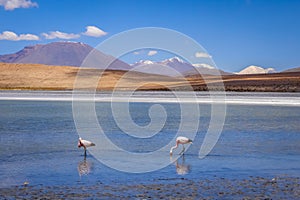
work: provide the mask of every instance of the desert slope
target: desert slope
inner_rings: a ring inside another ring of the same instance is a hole
[[[52,66],[37,64],[22,64],[0,63],[0,89],[13,89],[44,90],[72,90],[77,73],[80,69],[78,67],[66,66]],[[80,72],[81,76],[80,81],[82,88],[89,88],[92,79],[98,82],[97,90],[113,90],[117,82],[123,77],[121,84],[117,89],[124,90],[134,88],[138,85],[142,86],[138,89],[153,89],[155,90],[166,89],[160,85],[165,85],[168,87],[177,87],[181,80],[174,78],[156,75],[152,75],[136,72],[127,73],[126,71],[116,70],[106,70],[106,71],[95,69],[89,69],[85,68]],[[103,73],[99,82],[98,83],[99,74],[103,72]]]
[[[273,92],[300,92],[300,73],[270,73],[272,74],[250,75],[228,76],[224,77],[224,83],[227,91],[238,91]]]
[[[103,71],[95,69],[85,69],[79,72],[82,74],[79,89],[91,88],[90,83],[96,84],[98,90],[158,90],[188,90],[192,88],[197,91],[203,91],[208,90],[207,84],[211,90],[220,90],[224,89],[220,85],[224,84],[226,91],[250,91],[273,92],[300,92],[300,72],[286,73],[263,74],[247,75],[223,75],[222,78],[211,75],[205,77],[205,81],[201,76],[197,75],[186,76],[186,79],[158,75],[146,74],[138,72],[130,72],[118,70],[109,70]],[[67,66],[50,66],[38,64],[20,64],[0,63],[0,89],[5,90],[11,89],[38,90],[72,90],[79,68]],[[103,72],[100,81],[98,80],[99,76]],[[115,88],[117,83],[117,88]]]
[[[300,92],[300,72],[295,73],[281,73],[263,74],[241,75],[228,75],[222,76],[222,80],[226,91],[250,92]],[[208,90],[202,78],[195,76],[189,76],[188,79],[194,87],[194,90]],[[212,76],[205,79],[209,79],[206,83],[211,85],[210,88],[212,90],[219,90],[219,86],[214,88],[214,84],[218,85],[220,83],[220,79]]]

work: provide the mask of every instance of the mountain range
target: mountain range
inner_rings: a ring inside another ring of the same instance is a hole
[[[194,65],[184,61],[178,57],[173,57],[159,62],[155,62],[148,60],[142,60],[131,65],[135,71],[146,73],[156,74],[170,76],[176,77],[177,76],[186,76],[195,74],[210,75],[214,75],[223,74],[221,75],[231,74],[215,68],[207,64],[198,65]]]
[[[225,72],[212,67],[206,64],[194,66],[177,57],[175,57],[158,62],[149,61],[149,60],[144,61],[142,60],[130,65],[120,60],[97,50],[86,44],[78,42],[55,42],[47,44],[40,44],[32,46],[28,46],[21,50],[15,53],[0,56],[0,62],[10,63],[40,64],[58,66],[84,66],[86,67],[104,69],[107,63],[114,62],[106,69],[119,70],[131,70],[151,74],[156,74],[170,76],[182,76],[199,73],[213,75],[221,73],[222,74],[229,74]],[[92,55],[92,59],[84,60],[88,55]]]
[[[148,60],[142,60],[133,64],[128,64],[122,61],[104,53],[94,49],[94,48],[86,44],[78,42],[54,42],[47,44],[39,44],[32,46],[27,46],[23,49],[13,54],[0,55],[0,62],[9,63],[24,63],[39,64],[59,66],[74,66],[78,67],[80,66],[103,69],[109,63],[111,63],[107,69],[116,70],[131,70],[151,74],[156,74],[170,76],[187,76],[196,74],[209,75],[215,75],[219,74],[224,75],[228,75],[233,74],[215,68],[208,64],[190,64],[177,57],[166,59],[162,61],[156,62]],[[271,68],[267,68],[265,69],[261,67],[252,65],[235,74],[261,74],[276,73],[275,69]],[[289,69],[283,72],[299,72],[300,68]],[[84,60],[88,55],[92,55],[92,59],[88,59],[89,63]]]

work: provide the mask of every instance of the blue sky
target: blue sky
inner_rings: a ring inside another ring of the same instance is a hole
[[[210,0],[205,1],[197,0],[193,1],[163,0],[73,0],[14,0],[14,4],[8,0],[0,0],[0,54],[13,53],[28,45],[43,44],[58,41],[74,41],[83,42],[95,47],[104,40],[120,32],[135,28],[148,27],[161,27],[176,30],[192,38],[202,45],[210,54],[218,67],[227,71],[238,71],[249,65],[257,65],[265,68],[272,67],[279,71],[289,68],[300,66],[300,1],[292,0],[273,1],[237,0]],[[164,58],[158,54],[149,56],[149,59],[159,60]],[[149,52],[142,57],[145,59]]]

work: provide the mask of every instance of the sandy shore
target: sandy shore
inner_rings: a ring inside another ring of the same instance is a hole
[[[300,178],[282,176],[270,179],[261,177],[250,177],[246,179],[230,179],[214,177],[213,179],[206,179],[198,181],[189,180],[184,178],[179,178],[175,180],[154,180],[152,184],[136,184],[121,185],[115,184],[111,185],[107,185],[100,182],[94,185],[82,185],[79,183],[73,186],[45,186],[41,185],[35,186],[18,186],[0,189],[1,199],[300,199]]]
[[[157,75],[153,75],[136,72],[129,72],[117,70],[109,70],[104,72],[100,70],[92,69],[85,69],[80,71],[80,84],[77,85],[76,89],[96,88],[99,90],[110,91],[115,89],[120,90],[189,90],[193,89],[197,91],[207,91],[209,86],[209,90],[221,90],[232,91],[267,92],[300,92],[300,72],[271,74],[249,75],[227,75],[222,77],[210,76],[205,76],[205,79],[198,75],[189,76],[185,78],[169,77]],[[5,90],[72,90],[79,70],[79,67],[57,66],[51,66],[36,64],[16,64],[0,63],[0,89]],[[100,73],[102,78],[99,80]]]

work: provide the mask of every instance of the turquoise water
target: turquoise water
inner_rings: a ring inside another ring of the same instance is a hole
[[[300,177],[300,106],[266,105],[250,105],[231,104],[227,105],[226,119],[222,133],[217,144],[211,153],[203,159],[198,159],[198,153],[210,121],[210,104],[199,104],[201,114],[198,132],[193,144],[187,151],[185,155],[169,166],[153,172],[136,174],[121,172],[110,168],[98,161],[90,154],[84,158],[82,149],[77,148],[78,134],[75,127],[72,111],[72,102],[68,101],[42,100],[16,100],[3,98],[0,102],[0,162],[0,188],[15,185],[21,185],[26,181],[33,185],[58,185],[91,184],[98,182],[110,184],[128,184],[154,182],[159,179],[169,181],[183,178],[195,180],[212,177],[236,177],[263,176],[272,177],[284,175]],[[176,134],[180,120],[180,107],[175,103],[161,103],[169,114],[166,123],[160,132],[152,138],[144,139],[136,139],[125,134],[119,129],[112,116],[109,103],[103,102],[96,102],[96,109],[98,120],[110,140],[117,145],[130,152],[150,152],[164,146]],[[140,125],[146,125],[149,121],[148,110],[152,103],[148,102],[136,102],[130,104],[130,110],[133,120]],[[272,98],[276,98],[276,94],[272,94]],[[234,94],[230,97],[234,100]]]

